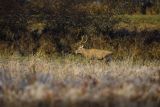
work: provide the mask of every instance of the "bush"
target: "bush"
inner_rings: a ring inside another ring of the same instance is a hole
[[[89,41],[85,44],[86,48],[101,48],[103,49],[108,48],[112,50],[116,50],[115,48],[119,44],[123,46],[123,49],[128,47],[129,45],[128,41],[133,39],[131,38],[125,38],[124,41],[120,41],[123,37],[119,36],[119,41],[116,43],[110,39],[114,35],[115,29],[113,29],[116,24],[123,21],[127,22],[126,18],[122,18],[124,14],[132,14],[138,12],[140,8],[139,2],[135,5],[127,0],[120,0],[115,2],[115,0],[107,0],[99,2],[94,0],[34,0],[29,0],[31,1],[23,0],[3,0],[0,4],[0,17],[0,30],[1,28],[0,35],[0,44],[1,50],[13,50],[8,52],[14,53],[11,51],[19,51],[23,55],[30,54],[34,54],[38,51],[47,54],[56,53],[54,52],[65,53],[69,53],[74,51],[75,47],[75,43],[79,42],[82,36],[87,35]],[[122,51],[117,50],[118,55],[115,56],[121,56],[119,53]],[[125,56],[123,52],[128,53],[127,49],[121,53]],[[124,36],[125,31],[122,31]],[[157,10],[159,8],[154,6]]]

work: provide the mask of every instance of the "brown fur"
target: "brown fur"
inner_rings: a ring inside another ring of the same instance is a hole
[[[81,47],[78,48],[75,52],[76,54],[80,54],[85,57],[91,59],[103,59],[108,57],[113,54],[112,53],[111,51],[96,49],[86,49],[81,46]]]

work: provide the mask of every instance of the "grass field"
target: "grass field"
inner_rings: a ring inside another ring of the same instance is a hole
[[[124,60],[114,60],[107,64],[100,61],[94,60],[89,61],[83,58],[68,56],[61,58],[42,58],[35,56],[21,58],[19,57],[1,58],[0,63],[0,103],[1,107],[47,107],[98,107],[130,107],[134,106],[149,107],[158,107],[160,104],[160,60],[154,61],[138,61],[133,63],[132,59],[128,58]]]
[[[22,55],[12,49],[13,53],[11,54],[7,50],[9,46],[7,42],[5,42],[7,49],[4,45],[4,51],[0,49],[1,53],[0,54],[0,107],[70,107],[160,107],[160,49],[159,37],[160,25],[160,15],[133,15],[131,16],[127,15],[122,16],[123,21],[115,26],[115,33],[117,30],[126,29],[121,31],[122,34],[115,34],[117,37],[111,39],[110,43],[106,43],[105,38],[95,38],[94,42],[94,37],[90,39],[90,44],[92,43],[95,47],[97,46],[107,48],[113,52],[113,60],[108,63],[98,60],[89,60],[77,55],[69,54],[62,56],[54,53],[49,57],[43,53],[43,50],[39,52],[32,56]],[[45,40],[43,42],[45,47],[43,48],[51,49],[52,45],[48,44]],[[27,47],[20,45],[20,49],[21,47],[25,52]],[[25,44],[28,39],[20,42]],[[29,43],[31,47],[35,45]],[[123,34],[127,34],[124,37]],[[2,45],[3,48],[3,42]]]
[[[159,0],[77,0],[1,0],[0,5],[0,107],[160,107],[160,15]],[[142,15],[142,11],[146,11],[146,15]],[[104,60],[107,56],[110,57],[106,61]]]
[[[156,30],[160,30],[160,15],[125,15],[121,17],[124,22],[120,22],[119,24],[115,26],[115,29],[125,29],[131,31],[136,31],[134,30],[141,31],[149,31]]]
[[[160,15],[127,15],[125,16],[134,22],[138,23],[142,23],[155,24],[156,25],[160,24]]]

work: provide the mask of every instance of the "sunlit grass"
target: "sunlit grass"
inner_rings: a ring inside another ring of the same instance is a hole
[[[124,16],[130,19],[130,20],[136,23],[145,23],[159,25],[160,23],[160,15],[126,15]]]
[[[160,28],[160,15],[122,15],[124,16],[120,16],[124,22],[120,22],[119,24],[114,27],[117,29],[125,29],[131,31],[135,31],[135,30],[139,31],[143,31],[143,30],[147,31],[154,30],[159,30]]]

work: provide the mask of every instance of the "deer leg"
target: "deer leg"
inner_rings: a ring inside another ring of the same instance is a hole
[[[106,59],[106,63],[113,61],[112,60],[112,56],[111,55],[105,58]]]

